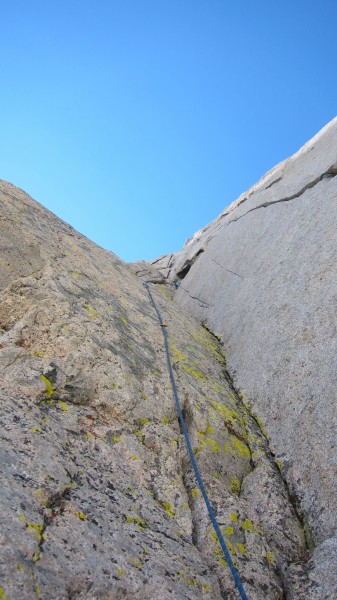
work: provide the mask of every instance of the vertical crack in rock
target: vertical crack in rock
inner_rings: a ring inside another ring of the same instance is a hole
[[[303,552],[302,531],[301,526],[291,505],[282,481],[255,421],[243,405],[226,370],[225,361],[219,340],[208,331],[206,327],[200,328],[192,321],[195,331],[183,340],[176,341],[177,330],[168,327],[171,353],[180,397],[184,399],[184,416],[198,464],[228,546],[233,557],[237,562],[241,551],[244,559],[249,535],[254,534],[256,547],[261,543],[260,552],[266,556],[267,564],[275,570],[274,581],[268,592],[270,598],[277,592],[279,599],[284,596],[284,572],[290,562],[299,558]],[[223,595],[230,584],[224,580],[224,560],[216,545],[208,515],[196,483],[190,462],[185,451],[183,462],[183,478],[192,519],[192,541],[204,557],[205,562],[216,575]],[[269,505],[260,511],[259,506],[267,494]],[[264,515],[269,509],[270,523]],[[259,599],[264,597],[259,587]],[[249,593],[254,598],[254,590]]]
[[[271,477],[281,485],[286,502],[299,526],[299,539],[297,543],[299,551],[294,555],[287,558],[283,566],[278,566],[278,573],[282,582],[283,593],[282,598],[287,599],[287,593],[285,575],[287,568],[294,562],[306,562],[309,557],[309,552],[313,552],[312,538],[308,526],[304,520],[300,510],[298,499],[290,492],[287,480],[283,476],[281,469],[270,446],[268,435],[263,426],[261,421],[251,410],[248,403],[243,394],[236,389],[232,378],[226,367],[224,367],[224,376],[237,401],[238,409],[243,417],[246,429],[246,441],[251,454],[250,465],[251,463],[251,471],[244,478],[238,495],[240,498],[245,497],[249,499],[249,488],[246,494],[242,494],[241,490],[247,480],[249,480],[253,471],[258,470],[261,462],[266,459],[272,474]],[[224,422],[224,424],[228,431],[236,436],[243,441],[243,437],[233,430],[232,424]],[[294,542],[294,536],[290,536],[288,531],[284,530],[283,535],[292,545]],[[266,535],[272,543],[272,536],[266,531]],[[210,335],[213,335],[205,324],[203,324],[204,328],[208,331]],[[219,341],[217,337],[213,336],[218,344]],[[261,456],[261,449],[264,455],[265,456]]]

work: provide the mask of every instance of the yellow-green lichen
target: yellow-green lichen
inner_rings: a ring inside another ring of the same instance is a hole
[[[229,491],[233,494],[239,496],[241,489],[241,483],[237,476],[234,476],[232,479],[231,483],[229,486]]]
[[[218,452],[220,451],[220,447],[218,443],[216,441],[209,437],[205,437],[205,433],[201,432],[197,432],[200,439],[199,442],[199,449],[204,449],[208,448],[213,452]]]
[[[32,559],[34,563],[38,562],[41,559],[42,555],[42,551],[40,551],[38,546],[37,546],[34,552],[33,557]]]
[[[76,513],[75,514],[80,520],[85,521],[87,520],[87,517],[83,512],[79,511]]]
[[[26,522],[27,527],[30,532],[40,541],[41,540],[45,541],[46,537],[43,532],[45,527],[41,524],[36,523],[32,522]]]
[[[137,437],[138,437],[141,443],[143,441],[143,437],[144,437],[141,431],[142,430],[136,429],[138,430],[134,430],[136,431],[134,432]]]
[[[197,580],[190,577],[182,571],[179,571],[178,570],[177,575],[182,578],[187,585],[192,587],[197,585]]]
[[[135,461],[138,461],[139,459],[140,458],[136,455],[132,454],[130,454],[130,458]]]
[[[197,487],[196,487],[191,490],[191,494],[193,498],[200,498],[201,496],[201,492],[199,488]]]
[[[233,534],[234,532],[234,528],[231,526],[227,527],[224,531],[225,535],[227,535],[228,536]]]
[[[244,421],[241,416],[233,408],[229,408],[218,402],[213,400],[211,405],[214,410],[219,413],[226,423],[227,422],[233,427],[239,424],[244,431],[245,429]],[[235,397],[234,400],[235,403]]]
[[[250,459],[251,455],[250,451],[247,445],[236,437],[231,437],[231,442],[235,447],[238,452],[242,458],[249,459]]]
[[[34,427],[30,430],[33,432],[42,432],[41,428],[37,426]]]
[[[3,600],[7,600],[7,597],[5,591],[1,586],[0,589],[0,599]]]
[[[45,383],[46,387],[46,392],[49,399],[51,399],[54,393],[54,390],[52,384],[48,378],[45,375],[41,374],[39,376],[41,380]]]
[[[114,436],[113,441],[114,444],[119,443],[121,440],[121,436]]]
[[[41,547],[43,543],[46,539],[44,532],[45,526],[46,525],[27,521],[24,515],[21,513],[19,516],[20,520],[24,523],[29,532],[33,534],[37,541],[37,545],[35,548],[32,559],[34,563],[41,559],[42,553]]]
[[[119,575],[123,577],[126,575],[125,571],[122,569],[118,567],[116,567],[116,570]]]
[[[237,555],[236,549],[232,543],[228,540],[226,540],[226,544],[229,551],[232,556]]]
[[[220,447],[218,443],[214,440],[210,438],[206,438],[205,442],[206,446],[209,446],[212,452],[218,452],[220,451]]]
[[[173,356],[173,358],[177,361],[181,362],[188,361],[188,357],[185,355],[179,350],[171,343],[169,343],[170,351]]]
[[[218,556],[219,565],[222,566],[227,566],[227,562],[223,556],[223,552],[218,539],[217,535],[213,530],[210,535],[212,539],[215,543],[215,547],[212,552],[212,554]],[[237,554],[236,549],[232,543],[227,539],[226,542],[227,547],[232,557],[236,555]]]
[[[255,528],[253,524],[249,519],[245,519],[241,524],[242,529],[245,531],[249,531],[255,533]]]
[[[143,418],[141,419],[140,420],[140,425],[143,426],[150,421],[149,420],[148,418]]]
[[[282,472],[283,466],[283,461],[279,459],[275,459],[275,463],[280,471]]]
[[[173,518],[174,517],[176,513],[174,509],[172,507],[169,502],[161,502],[161,503],[165,510],[168,515]]]
[[[181,364],[182,368],[189,374],[196,378],[202,379],[206,379],[206,376],[202,373],[199,371],[194,370],[189,367],[189,366],[185,364]]]
[[[89,305],[85,305],[84,308],[88,311],[89,315],[89,317],[91,320],[95,320],[96,318],[101,316],[98,312]]]
[[[61,400],[58,400],[58,407],[64,412],[68,412],[68,407],[66,402]]]
[[[237,543],[236,545],[238,549],[241,553],[242,554],[245,556],[247,556],[247,550],[243,543]]]
[[[218,343],[213,340],[205,330],[205,332],[197,333],[191,330],[191,335],[196,341],[213,354],[219,363],[223,365],[225,358],[218,345]]]
[[[43,488],[38,488],[34,493],[34,494],[37,498],[40,504],[40,506],[45,507],[48,501],[48,496],[46,492]]]
[[[143,529],[147,526],[147,522],[139,517],[138,516],[130,515],[126,517],[127,524],[128,523],[135,524],[142,529]]]
[[[238,519],[238,514],[236,513],[231,513],[230,516],[230,520],[233,521],[237,521]]]
[[[274,556],[272,552],[267,550],[266,553],[266,559],[268,563],[269,564],[274,567],[276,565],[276,561]]]

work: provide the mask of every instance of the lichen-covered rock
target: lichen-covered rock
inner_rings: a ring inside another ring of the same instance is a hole
[[[0,280],[1,284],[0,342],[1,362],[1,495],[0,596],[9,600],[52,599],[106,600],[127,599],[238,599],[238,594],[216,539],[190,465],[171,390],[161,329],[141,279],[134,273],[145,268],[130,267],[111,253],[99,248],[12,185],[0,183],[1,246]],[[308,549],[303,527],[264,434],[245,401],[233,388],[219,341],[172,301],[173,287],[156,283],[151,288],[166,321],[174,372],[193,448],[221,528],[250,600],[281,600],[284,596],[288,566],[293,563],[292,586],[300,590],[302,574],[296,566]]]
[[[169,281],[180,280],[180,286],[175,295],[175,301],[209,327],[224,343],[228,357],[227,365],[236,388],[241,390],[269,439],[271,448],[294,501],[312,537],[311,544],[316,549],[309,562],[288,572],[306,573],[313,585],[300,592],[292,588],[292,598],[337,598],[337,571],[336,552],[331,553],[328,570],[322,562],[328,547],[335,548],[337,537],[337,500],[336,487],[337,465],[337,419],[336,404],[337,374],[336,331],[337,295],[336,291],[337,271],[337,117],[303,147],[298,153],[274,168],[219,216],[214,222],[195,234],[180,253],[159,259],[153,263]],[[248,483],[253,487],[262,485],[255,472]]]

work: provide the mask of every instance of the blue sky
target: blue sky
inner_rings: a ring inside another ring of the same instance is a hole
[[[179,249],[190,235],[209,222],[276,163],[290,155],[337,114],[337,84],[336,69],[337,47],[337,1],[239,0],[234,3],[224,0],[83,0],[13,0],[0,2],[0,132],[0,177],[22,188],[52,211],[99,244],[127,260],[148,259]]]

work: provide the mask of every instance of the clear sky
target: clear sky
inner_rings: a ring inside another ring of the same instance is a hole
[[[1,0],[0,5],[0,177],[22,188],[44,205],[96,242],[127,260],[148,259],[179,249],[188,237],[211,220],[274,165],[294,152],[337,114],[337,0],[254,0],[90,0]]]

